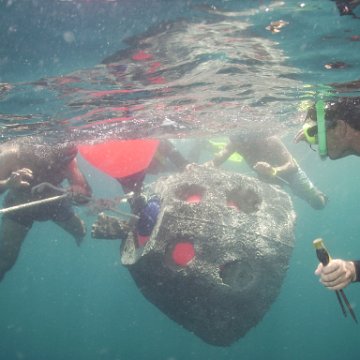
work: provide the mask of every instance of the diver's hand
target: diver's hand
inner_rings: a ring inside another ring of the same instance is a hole
[[[9,178],[7,179],[6,183],[6,187],[9,189],[16,189],[25,188],[30,186],[30,182],[33,178],[33,174],[31,170],[27,168],[23,168],[12,172]]]
[[[206,162],[202,165],[204,166],[207,167],[211,167],[209,168],[214,167],[215,167],[215,165],[213,161],[211,160]]]
[[[297,133],[294,138],[294,142],[297,143],[301,142],[302,141],[306,141],[306,139],[303,129],[300,129]]]
[[[88,193],[83,187],[76,185],[72,185],[67,191],[70,195],[72,201],[79,205],[83,205],[88,203],[91,199],[91,198]]]
[[[92,225],[92,229],[91,234],[93,238],[98,239],[126,239],[128,235],[131,230],[131,226],[129,222],[123,221],[116,217],[107,215],[104,213],[100,213],[96,222]]]
[[[276,169],[266,162],[257,162],[253,167],[254,170],[259,174],[264,176],[271,177],[276,175]]]
[[[215,161],[211,160],[209,161],[208,161],[202,164],[203,167],[212,168],[216,167],[215,166],[214,162]]]
[[[190,171],[191,171],[197,168],[205,166],[205,164],[190,163],[185,166],[185,170]]]
[[[354,263],[351,261],[346,261],[339,259],[332,259],[328,265],[324,266],[320,263],[317,268],[315,272],[316,275],[320,276],[320,280],[322,284],[326,287],[331,290],[339,290],[344,288],[352,282],[356,280],[356,272]]]

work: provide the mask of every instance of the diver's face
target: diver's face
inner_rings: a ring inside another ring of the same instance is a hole
[[[344,132],[343,126],[344,126],[343,122],[341,123],[338,122],[334,128],[328,128],[326,132],[328,157],[333,160],[345,157],[353,154],[353,150],[350,146],[348,138]]]

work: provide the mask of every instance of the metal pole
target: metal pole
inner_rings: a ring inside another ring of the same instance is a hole
[[[49,203],[56,201],[58,201],[67,197],[68,197],[68,194],[64,194],[60,195],[43,199],[30,202],[13,206],[6,208],[0,209],[0,214],[5,214],[11,212],[20,210],[33,207],[34,206],[41,205]]]

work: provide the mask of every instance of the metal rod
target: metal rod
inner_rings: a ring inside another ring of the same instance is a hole
[[[340,306],[343,314],[345,316],[343,317],[347,317],[347,313],[343,303],[341,299],[339,291],[334,292],[336,293],[336,296]]]
[[[0,209],[0,214],[4,214],[24,209],[33,207],[34,206],[41,205],[61,200],[69,196],[67,195],[69,194],[64,194],[56,196],[47,198],[26,203],[13,206],[6,208]]]
[[[350,314],[355,322],[358,323],[355,313],[353,310],[351,305],[348,300],[346,295],[345,294],[343,290],[339,290],[340,293],[348,309]]]

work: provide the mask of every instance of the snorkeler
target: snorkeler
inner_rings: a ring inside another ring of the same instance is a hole
[[[131,207],[133,214],[138,217],[135,227],[135,233],[138,245],[144,245],[151,235],[152,230],[155,225],[160,207],[160,199],[155,196],[147,198],[142,194],[143,182],[147,174],[156,175],[163,173],[175,171],[183,171],[189,163],[177,149],[170,140],[162,139],[160,141],[152,159],[148,167],[142,172],[133,174],[126,178],[117,178],[117,180],[122,186],[124,193],[134,192],[134,194],[128,201]]]
[[[350,15],[354,17],[355,18],[359,18],[353,11],[360,3],[360,1],[358,0],[330,0],[335,2],[340,15],[342,16],[345,15]]]
[[[320,156],[324,158],[328,157],[333,160],[342,158],[351,155],[360,156],[360,98],[342,97],[337,99],[326,101],[320,100],[308,110],[304,126],[295,137],[295,142],[305,141],[309,143],[318,145],[318,149]],[[339,259],[332,259],[326,267],[320,263],[315,271],[316,275],[320,276],[321,282],[328,288],[332,290],[338,290],[342,289],[351,283],[360,281],[360,260],[354,261],[347,261]]]
[[[131,220],[120,222],[102,213],[100,214],[97,222],[93,226],[91,235],[95,238],[118,239],[120,234],[120,238],[126,238],[129,231],[133,230],[137,239],[136,246],[144,244],[149,237],[156,222],[157,215],[160,207],[160,199],[152,196],[146,197],[143,191],[143,183],[147,174],[156,175],[166,172],[180,171],[184,170],[188,162],[184,157],[176,148],[170,140],[164,139],[160,140],[150,139],[138,139],[134,140],[110,140],[88,146],[79,145],[79,150],[82,155],[89,163],[110,176],[116,179],[121,185],[125,196],[131,208],[131,214],[125,214]],[[103,162],[103,154],[106,154],[107,162]],[[97,156],[100,152],[102,156]]]
[[[258,175],[261,180],[283,186],[286,185],[290,187],[293,193],[304,200],[315,209],[322,209],[326,204],[327,198],[322,192],[317,189],[297,163],[286,147],[278,137],[272,136],[265,138],[265,139],[257,134],[249,134],[245,135],[239,135],[231,136],[228,144],[219,152],[214,156],[213,160],[206,163],[207,166],[213,166],[218,167],[228,159],[233,153],[238,152],[244,158],[247,163]]]
[[[3,214],[0,230],[0,282],[6,273],[12,268],[15,263],[20,252],[21,246],[27,234],[35,221],[44,221],[51,220],[61,227],[75,238],[76,244],[80,245],[86,233],[84,222],[72,211],[72,202],[79,204],[85,204],[91,195],[91,190],[85,178],[78,168],[76,160],[77,150],[76,146],[67,144],[49,145],[43,144],[39,139],[30,137],[9,141],[0,145],[0,193],[7,192],[4,202],[5,209],[0,210]],[[70,191],[65,192],[60,186],[65,179],[70,185]],[[54,198],[52,202],[45,201]]]

